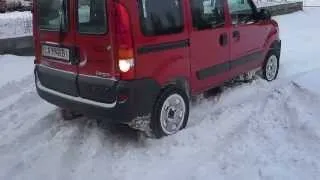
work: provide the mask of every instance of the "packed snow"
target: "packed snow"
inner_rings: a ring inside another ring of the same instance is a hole
[[[66,122],[62,120],[56,107],[45,102],[39,98],[35,90],[33,80],[32,57],[0,56],[0,179],[7,180],[27,180],[44,179],[75,180],[86,179],[96,180],[100,179],[115,180],[137,179],[142,180],[175,180],[179,179],[188,180],[236,179],[251,180],[286,179],[295,180],[308,179],[320,179],[320,91],[319,87],[320,67],[319,34],[320,28],[320,23],[316,23],[320,16],[320,8],[308,8],[302,12],[276,17],[280,24],[283,47],[279,80],[269,83],[259,78],[250,83],[225,86],[221,94],[193,102],[189,124],[186,129],[175,135],[158,140],[141,138],[135,132],[125,128],[108,125],[102,126],[92,119],[82,118],[70,122]]]

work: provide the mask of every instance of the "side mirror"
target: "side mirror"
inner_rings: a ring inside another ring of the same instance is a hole
[[[259,20],[270,20],[271,19],[271,15],[270,11],[269,11],[266,9],[262,9],[258,12],[257,17]]]

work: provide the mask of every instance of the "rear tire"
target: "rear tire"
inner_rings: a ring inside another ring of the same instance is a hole
[[[188,121],[189,115],[189,99],[186,93],[182,90],[175,87],[169,87],[164,90],[160,95],[155,104],[151,120],[150,126],[152,133],[156,138],[160,138],[171,135],[175,134],[186,127]]]
[[[264,79],[268,81],[272,81],[276,79],[278,75],[280,63],[279,62],[279,54],[274,50],[270,50],[266,57],[264,65],[262,71],[263,74],[262,75]]]

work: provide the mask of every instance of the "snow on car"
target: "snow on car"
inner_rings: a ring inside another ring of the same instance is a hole
[[[270,84],[259,78],[248,84],[226,86],[221,94],[194,102],[190,116],[190,123],[186,129],[175,135],[158,140],[139,138],[135,132],[125,128],[99,125],[92,119],[82,118],[69,122],[62,121],[56,108],[40,99],[35,91],[33,76],[33,57],[0,56],[0,127],[0,179],[10,180],[15,179],[111,179],[151,179],[155,180],[159,179],[243,179],[247,180],[266,179],[288,179],[292,180],[313,179],[320,177],[320,110],[319,80],[320,68],[320,53],[318,49],[320,24],[316,23],[320,15],[319,8],[307,8],[302,12],[276,17],[280,23],[281,35],[283,42],[282,62],[278,80]]]

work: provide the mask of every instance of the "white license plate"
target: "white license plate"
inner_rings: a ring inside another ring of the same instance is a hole
[[[50,58],[60,59],[66,61],[70,61],[70,50],[67,48],[56,47],[52,46],[44,45],[42,47],[42,56]]]

